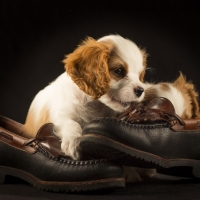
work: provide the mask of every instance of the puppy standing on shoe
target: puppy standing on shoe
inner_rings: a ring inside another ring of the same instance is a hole
[[[26,137],[34,137],[40,127],[44,124],[50,122],[54,123],[55,132],[61,139],[61,147],[64,153],[74,159],[80,158],[77,149],[82,132],[82,127],[88,122],[97,117],[111,117],[116,115],[116,113],[123,112],[130,106],[132,102],[139,102],[143,100],[144,96],[143,80],[146,68],[146,56],[145,51],[139,49],[135,43],[118,35],[110,35],[96,40],[88,38],[80,44],[74,52],[66,56],[64,61],[66,72],[62,74],[53,82],[37,94],[32,103],[29,110],[24,127]]]

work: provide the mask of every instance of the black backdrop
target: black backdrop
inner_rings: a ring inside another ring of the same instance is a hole
[[[198,90],[200,90],[199,65],[200,23],[200,1],[196,0],[180,1],[168,0],[164,1],[156,0],[124,1],[108,0],[89,0],[85,1],[79,0],[61,0],[57,1],[51,0],[1,0],[0,3],[0,103],[0,114],[6,116],[23,123],[30,104],[36,93],[64,71],[62,60],[65,54],[72,52],[81,40],[88,36],[98,38],[108,34],[115,33],[119,34],[132,40],[140,47],[145,47],[149,55],[148,62],[148,66],[154,69],[153,72],[147,71],[146,80],[155,82],[162,81],[172,81],[178,76],[180,70],[186,75],[188,80],[192,80]]]
[[[29,106],[36,93],[64,71],[63,65],[61,62],[65,55],[74,50],[79,42],[87,36],[98,38],[108,34],[115,33],[119,34],[132,40],[141,47],[146,47],[147,52],[149,53],[148,66],[154,69],[153,72],[147,71],[146,80],[155,82],[162,81],[170,81],[175,79],[181,70],[187,76],[188,80],[192,80],[200,92],[200,82],[199,73],[200,69],[199,62],[200,52],[199,48],[200,42],[200,0],[194,0],[179,1],[173,0],[122,0],[88,0],[84,1],[80,0],[0,0],[0,115],[4,115],[22,123],[24,123]],[[38,191],[26,184],[17,180],[11,180],[10,184],[4,185],[0,185],[0,193],[1,199],[49,199],[134,199],[199,199],[199,184],[194,181],[173,181],[165,182],[162,178],[157,182],[145,182],[137,183],[124,189],[100,195],[74,195],[54,194]]]

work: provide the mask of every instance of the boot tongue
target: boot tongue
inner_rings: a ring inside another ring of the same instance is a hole
[[[61,141],[59,137],[55,135],[53,127],[55,126],[51,123],[50,123],[43,125],[39,130],[36,136],[36,139],[42,138],[46,138],[40,142],[41,146],[53,156],[53,157],[66,156],[62,151],[61,148]]]
[[[150,102],[147,106],[147,109],[157,109],[168,112],[169,113],[173,113],[171,114],[175,113],[175,110],[173,104],[167,99],[163,97],[157,97],[159,98],[155,98],[152,100]]]

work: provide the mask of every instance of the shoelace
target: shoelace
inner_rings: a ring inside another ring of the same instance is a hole
[[[40,141],[44,141],[48,139],[49,138],[45,137],[39,136],[40,137],[35,137],[28,140],[24,143],[24,146],[26,146],[34,142]]]
[[[134,115],[134,116],[139,115],[145,112],[146,108],[147,107],[143,105],[145,104],[139,103],[138,104],[134,104],[134,105],[130,107],[125,111],[118,116],[118,119],[126,121],[127,120]]]
[[[137,103],[139,104],[134,105],[118,116],[118,119],[131,123],[147,122],[160,121],[165,121],[173,125],[178,122],[183,126],[185,126],[185,122],[175,113],[168,112],[164,110],[160,109],[154,109],[146,108],[148,107],[141,103]],[[153,113],[155,117],[154,118],[150,118],[151,115]]]

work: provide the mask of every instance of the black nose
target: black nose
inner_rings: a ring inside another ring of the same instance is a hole
[[[144,91],[145,90],[141,87],[136,87],[138,88],[134,88],[134,92],[137,97],[140,97]]]

